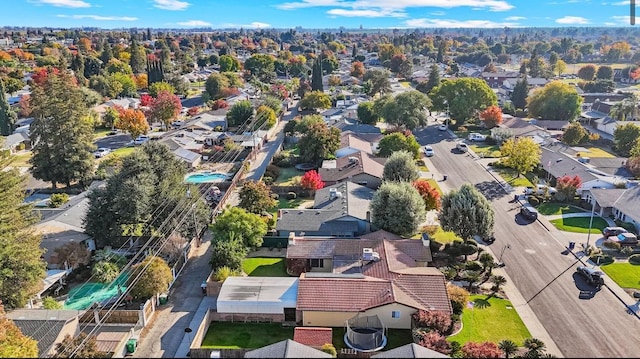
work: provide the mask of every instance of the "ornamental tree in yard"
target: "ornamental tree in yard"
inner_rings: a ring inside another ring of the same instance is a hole
[[[555,196],[556,199],[562,201],[571,201],[575,197],[577,189],[581,187],[582,181],[580,177],[576,175],[577,176],[572,177],[568,176],[564,176],[557,179],[556,186],[557,192]]]
[[[391,154],[391,155],[385,164],[383,170],[383,181],[411,182],[417,180],[419,177],[419,172],[412,155],[406,151],[398,151]]]
[[[465,240],[471,239],[475,235],[479,235],[484,238],[489,236],[493,230],[494,220],[494,211],[490,203],[483,194],[470,184],[462,184],[459,190],[453,190],[446,194],[442,198],[442,207],[439,218],[443,230],[452,231]]]
[[[417,189],[424,201],[426,210],[432,210],[434,209],[439,210],[441,206],[441,202],[440,195],[436,188],[433,187],[428,181],[423,179],[418,180],[413,182],[413,186]]]
[[[252,181],[246,181],[239,193],[240,200],[239,207],[244,209],[248,212],[258,214],[262,213],[277,205],[277,201],[271,197],[271,192],[268,186],[264,182],[260,181],[256,182]]]
[[[491,129],[502,123],[503,118],[502,117],[502,109],[498,106],[492,105],[480,113],[480,118],[483,122],[486,128]]]
[[[152,100],[149,105],[149,109],[147,112],[147,117],[152,121],[158,121],[164,124],[165,128],[169,128],[170,125],[180,113],[182,106],[179,98],[168,91],[160,91],[157,97]]]
[[[430,331],[423,334],[421,339],[418,344],[424,347],[446,355],[450,353],[451,349],[450,344],[443,335],[440,334],[435,331]]]
[[[140,134],[145,134],[151,129],[145,117],[144,113],[140,110],[134,109],[130,109],[118,108],[118,118],[115,123],[115,127],[126,132],[130,134],[133,139],[137,138]]]
[[[526,137],[520,137],[518,138],[510,138],[505,141],[500,148],[501,155],[505,156],[501,161],[501,162],[508,167],[512,168],[517,171],[518,175],[527,173],[531,171],[540,163],[541,153],[540,146],[532,138]]]
[[[334,153],[339,148],[340,140],[340,130],[334,127],[330,127],[325,123],[313,123],[308,126],[307,130],[299,141],[298,146],[300,149],[300,157],[305,161],[316,163],[320,163],[323,159],[327,158]]]
[[[540,88],[536,89],[528,98],[528,110],[531,116],[535,118],[541,118],[547,120],[565,120],[570,121],[576,118],[580,114],[581,106],[583,99],[579,95],[574,86],[558,81],[553,81]]]
[[[315,170],[311,170],[306,172],[302,177],[300,183],[303,188],[307,190],[316,190],[324,188],[324,183],[319,173]]]
[[[211,227],[215,240],[238,240],[242,242],[245,247],[258,247],[262,245],[263,237],[267,232],[267,226],[263,219],[257,214],[250,213],[239,207],[228,207],[216,219],[215,223]]]
[[[562,141],[571,146],[574,146],[581,143],[585,142],[589,138],[589,134],[587,130],[578,122],[574,122],[569,125],[566,129],[562,135]]]
[[[140,105],[143,106],[149,106],[150,103],[153,98],[151,95],[147,94],[144,94],[140,96]]]
[[[370,203],[371,221],[373,225],[381,229],[403,236],[411,236],[417,231],[420,225],[425,219],[426,213],[423,199],[415,188],[409,182],[384,182],[375,193]]]
[[[406,151],[411,153],[414,159],[419,159],[420,155],[420,146],[415,137],[410,131],[407,130],[403,132],[394,132],[386,135],[379,141],[378,148],[379,150],[378,155],[381,157],[390,157],[394,152],[401,151]]]
[[[496,344],[492,342],[485,342],[481,343],[471,342],[467,342],[462,348],[462,352],[466,358],[501,358],[502,352]]]
[[[170,268],[164,259],[154,256],[149,256],[139,263],[133,266],[133,270],[129,280],[134,282],[130,283],[131,288],[130,293],[134,298],[143,299],[147,299],[158,293],[161,293],[167,290],[169,285],[173,279],[173,276]],[[135,278],[139,276],[137,280]]]

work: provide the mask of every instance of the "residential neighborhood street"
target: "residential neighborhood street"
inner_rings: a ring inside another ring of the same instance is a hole
[[[505,271],[565,357],[627,357],[636,356],[640,338],[628,334],[640,331],[640,320],[627,312],[625,305],[605,287],[589,299],[579,299],[580,291],[592,288],[574,270],[579,265],[583,265],[571,254],[564,254],[568,243],[563,232],[559,231],[545,219],[528,224],[517,215],[519,205],[512,203],[513,193],[505,193],[493,176],[470,155],[458,153],[454,150],[455,140],[432,126],[416,132],[421,145],[431,144],[437,154],[429,160],[436,172],[448,174],[447,185],[456,188],[467,182],[471,183],[484,194],[493,204],[495,212],[495,242],[487,247],[506,264]],[[629,295],[621,297],[631,306]],[[606,280],[607,286],[616,286],[612,281]],[[618,287],[615,292],[621,292]]]

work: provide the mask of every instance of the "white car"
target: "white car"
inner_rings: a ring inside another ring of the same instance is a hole
[[[433,148],[430,146],[425,146],[424,148],[424,152],[426,156],[427,157],[431,157],[435,155]]]
[[[479,133],[470,133],[468,136],[468,140],[476,142],[482,142],[486,140],[487,136]]]
[[[134,141],[134,145],[141,145],[149,141],[150,139],[150,137],[145,135],[139,135]]]
[[[456,149],[464,153],[468,152],[469,149],[466,143],[462,142],[458,142],[456,145]]]
[[[546,189],[548,188],[548,192],[551,196],[557,193],[557,191],[555,188],[542,184],[537,184],[535,194],[540,195],[544,194]],[[528,187],[524,190],[526,195],[530,195],[534,193],[534,188],[532,187]]]
[[[110,148],[99,148],[93,153],[96,159],[97,158],[101,158],[111,153],[112,152]]]
[[[438,126],[438,130],[441,131],[447,131],[448,128],[447,127],[445,124],[442,124]]]
[[[186,123],[185,122],[181,120],[176,120],[178,121],[175,121],[171,123],[172,127],[177,128],[181,127],[182,126]]]

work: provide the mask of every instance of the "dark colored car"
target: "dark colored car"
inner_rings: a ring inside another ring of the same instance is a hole
[[[603,272],[590,268],[582,266],[577,267],[577,272],[583,276],[590,284],[599,287],[604,284]]]

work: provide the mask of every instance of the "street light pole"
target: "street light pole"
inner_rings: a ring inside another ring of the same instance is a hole
[[[510,249],[510,245],[508,244],[506,244],[502,249],[499,259],[499,263],[502,263],[502,258],[504,253],[506,249]]]

